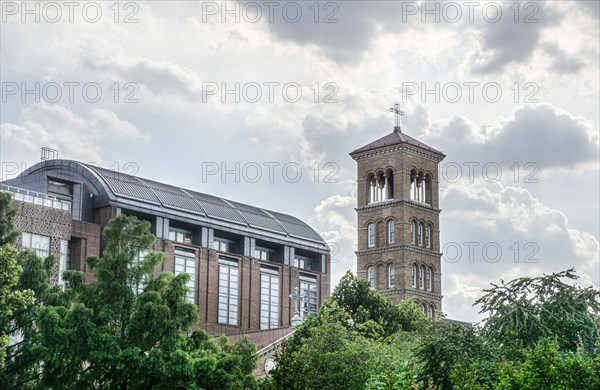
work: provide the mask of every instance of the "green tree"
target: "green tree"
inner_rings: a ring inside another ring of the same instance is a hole
[[[24,332],[24,339],[6,371],[2,388],[53,388],[76,389],[80,388],[175,389],[235,389],[257,387],[252,372],[255,366],[255,346],[246,339],[230,345],[223,339],[215,339],[199,329],[191,331],[198,319],[198,309],[186,299],[189,275],[166,273],[153,277],[153,268],[163,260],[163,254],[151,252],[140,262],[135,261],[139,253],[150,248],[156,238],[150,232],[150,224],[122,215],[110,221],[102,233],[107,245],[101,257],[88,257],[86,261],[94,273],[96,282],[84,284],[84,273],[76,271],[65,271],[62,276],[70,285],[64,292],[48,283],[54,259],[41,260],[30,251],[20,279],[23,285],[30,284],[36,292],[36,306],[27,315],[34,325],[27,327],[25,320],[18,319]],[[145,283],[144,290],[138,295],[133,291],[132,286]]]
[[[482,305],[480,312],[487,315],[483,329],[485,336],[502,347],[514,346],[516,342],[527,348],[533,348],[540,339],[557,339],[560,351],[575,351],[581,342],[586,352],[592,353],[596,337],[596,324],[599,318],[600,308],[600,292],[592,287],[583,288],[565,283],[562,279],[573,280],[579,279],[573,268],[568,270],[532,278],[528,277],[517,278],[507,283],[503,281],[498,285],[492,284],[492,288],[484,290],[485,294],[474,303]]]
[[[262,382],[262,389],[364,389],[369,380],[373,386],[381,379],[378,374],[389,371],[403,373],[402,380],[406,379],[404,374],[406,366],[414,359],[412,348],[418,338],[416,332],[430,322],[412,301],[399,304],[385,298],[377,291],[370,289],[367,282],[357,278],[349,272],[342,279],[332,294],[331,298],[325,302],[316,316],[308,316],[285,345],[282,352],[277,356],[277,366],[271,373],[273,379]],[[413,379],[411,370],[409,384]]]
[[[7,244],[14,245],[21,233],[15,228],[14,219],[18,212],[18,209],[12,205],[12,194],[7,192],[0,192],[0,247]]]
[[[8,329],[8,334],[14,338],[14,343],[6,349],[6,365],[0,376],[0,388],[10,388],[9,384],[17,388],[37,388],[36,383],[41,368],[36,349],[39,333],[39,328],[36,323],[36,318],[41,308],[47,304],[57,304],[66,301],[60,288],[49,283],[50,278],[54,275],[54,265],[57,260],[55,256],[50,256],[42,260],[34,251],[23,251],[16,254],[17,264],[20,270],[18,281],[12,288],[13,293],[26,292],[31,295],[31,299],[24,305],[14,310],[12,314],[0,317],[3,328]]]
[[[372,320],[382,327],[385,336],[391,335],[401,330],[408,331],[414,331],[419,329],[425,325],[428,321],[416,304],[411,301],[405,301],[399,304],[382,296],[378,291],[371,289],[368,281],[358,278],[348,271],[341,279],[331,295],[331,300],[336,302],[339,306],[349,313],[356,325]]]
[[[487,366],[486,362],[493,361],[497,354],[478,333],[476,328],[452,323],[445,323],[441,322],[432,322],[424,332],[416,351],[416,356],[422,364],[423,374],[427,377],[431,377],[434,383],[444,390],[453,388],[453,382],[457,383],[466,382],[470,380],[466,375],[461,375],[462,371],[469,367],[471,371],[477,370],[477,376],[480,381],[491,382],[496,378],[488,378],[489,375],[493,375],[493,366]]]
[[[14,219],[19,209],[12,206],[12,196],[8,193],[0,192],[0,369],[4,367],[5,355],[10,338],[10,325],[8,318],[12,316],[14,311],[33,302],[33,293],[29,290],[15,290],[14,287],[18,282],[18,276],[20,271],[20,267],[17,263],[17,251],[13,248],[20,234],[15,228]]]
[[[523,362],[508,362],[500,366],[500,373],[496,389],[501,390],[516,390],[521,389],[525,390],[536,389],[552,390],[565,389],[600,389],[600,367],[597,360],[589,359],[588,355],[580,351],[560,353],[558,343],[542,338],[533,349],[529,350]]]

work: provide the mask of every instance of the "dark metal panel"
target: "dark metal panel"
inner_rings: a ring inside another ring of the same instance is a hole
[[[134,177],[129,175],[98,167],[91,167],[104,179],[116,195],[121,195],[133,197],[146,200],[155,203],[160,203],[160,201],[153,191]]]
[[[235,202],[227,201],[231,204],[241,213],[251,226],[278,232],[280,232],[283,234],[288,234],[275,219],[260,209],[255,207]]]
[[[292,216],[276,212],[270,211],[267,211],[276,218],[283,226],[287,230],[290,235],[317,241],[324,242],[323,238],[309,226],[300,220]]]
[[[248,225],[245,219],[231,206],[219,198],[209,195],[200,193],[186,189],[200,204],[205,211],[207,215],[217,218],[245,225]]]
[[[186,210],[197,213],[205,214],[203,208],[191,197],[182,191],[177,187],[161,183],[146,179],[139,179],[149,186],[158,197],[163,205],[167,207],[170,206]]]

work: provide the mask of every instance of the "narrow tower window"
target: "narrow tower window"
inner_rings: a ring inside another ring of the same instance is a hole
[[[368,279],[370,286],[371,289],[375,289],[375,268],[373,267],[369,267],[368,270]]]
[[[429,267],[427,271],[427,289],[428,291],[432,291],[432,276],[433,272],[431,267]]]
[[[374,247],[375,245],[375,225],[373,224],[369,224],[368,227],[368,247]]]

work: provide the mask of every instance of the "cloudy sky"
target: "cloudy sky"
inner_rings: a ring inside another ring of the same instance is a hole
[[[441,239],[446,249],[442,260],[444,309],[449,317],[469,321],[481,319],[472,303],[490,282],[576,267],[582,285],[599,285],[599,10],[597,1],[507,2],[394,2],[390,1],[290,2],[199,2],[187,1],[47,3],[1,1],[1,75],[2,86],[0,156],[3,180],[38,162],[42,145],[59,149],[59,157],[79,160],[290,214],[311,223],[334,247],[332,274],[334,285],[348,269],[355,270],[355,164],[347,153],[390,132],[394,124],[388,108],[399,102],[405,113],[402,130],[447,154],[441,165]]]

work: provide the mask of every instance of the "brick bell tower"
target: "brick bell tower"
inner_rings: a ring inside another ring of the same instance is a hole
[[[350,153],[351,157],[357,162],[357,207],[358,233],[357,270],[358,276],[368,280],[372,287],[395,301],[413,299],[427,316],[439,318],[442,313],[440,232],[439,219],[439,181],[438,164],[446,157],[443,153],[403,133],[400,126],[400,116],[404,114],[397,103],[391,110],[396,116],[396,125],[392,132]]]

